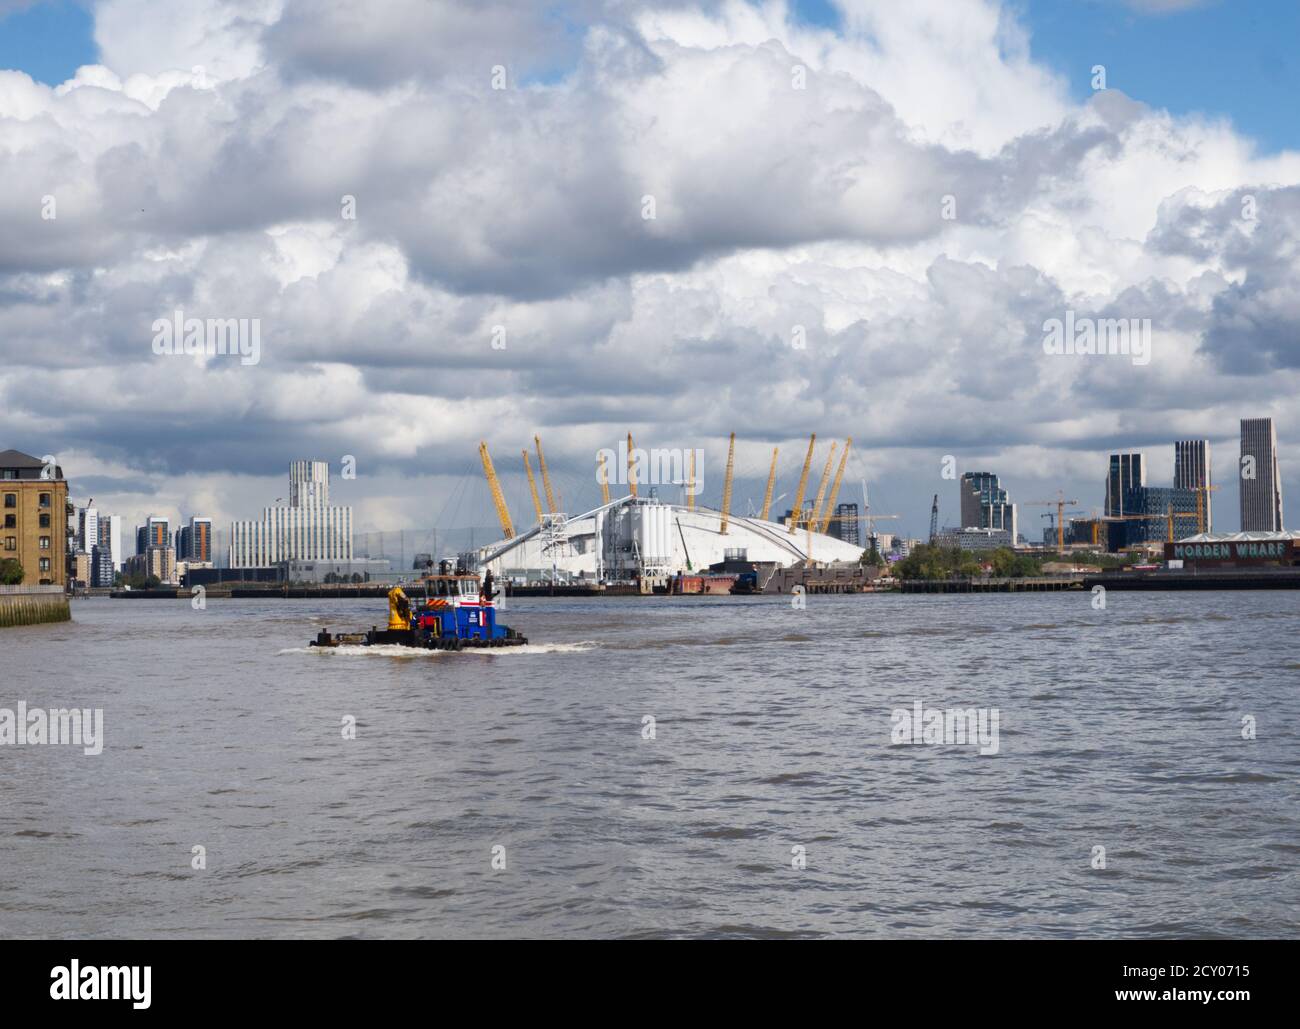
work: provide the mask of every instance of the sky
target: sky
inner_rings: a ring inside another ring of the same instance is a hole
[[[331,461],[334,501],[352,504],[363,531],[493,530],[476,445],[487,440],[517,523],[531,510],[519,452],[539,433],[567,509],[596,504],[595,453],[631,432],[643,447],[704,449],[704,503],[718,503],[729,433],[737,433],[737,507],[760,503],[772,447],[780,447],[778,494],[792,495],[811,432],[818,433],[817,470],[832,439],[854,438],[845,500],[860,500],[864,481],[887,529],[923,536],[936,492],[944,525],[957,517],[957,486],[943,470],[998,472],[1031,537],[1060,489],[1085,512],[1100,506],[1108,452],[1143,450],[1152,486],[1170,483],[1175,438],[1210,438],[1216,478],[1215,529],[1236,529],[1237,419],[1270,415],[1277,422],[1288,508],[1300,503],[1300,423],[1292,411],[1300,356],[1300,123],[1295,119],[1300,3],[1164,0],[801,0],[794,2],[486,1],[392,0],[361,15],[343,0],[170,0],[165,19],[147,0],[0,2],[0,446],[59,457],[74,494],[137,525],[147,514],[247,519],[284,494],[289,461],[303,456]],[[1150,325],[1150,358],[1045,353],[1045,328],[1067,317]],[[257,320],[258,359],[159,353],[158,334],[177,312],[200,321]]]

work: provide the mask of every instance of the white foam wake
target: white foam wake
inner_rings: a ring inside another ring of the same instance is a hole
[[[595,648],[596,643],[591,640],[571,643],[548,643],[496,648],[467,648],[459,652],[443,651],[389,644],[361,646],[317,647],[312,646],[285,648],[279,651],[279,655],[298,654],[414,658],[451,656],[457,653],[462,656],[487,656],[530,655],[560,653],[581,653]]]

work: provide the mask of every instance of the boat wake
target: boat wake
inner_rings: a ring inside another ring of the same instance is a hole
[[[457,652],[411,647],[394,644],[381,644],[370,646],[308,647],[295,647],[280,649],[278,655],[307,654],[326,656],[357,657],[440,658],[453,656],[464,657],[493,657],[563,653],[580,653],[594,649],[596,645],[592,640],[570,643],[525,644],[521,646],[464,650]]]

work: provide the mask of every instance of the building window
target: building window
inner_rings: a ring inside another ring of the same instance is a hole
[[[17,495],[13,493],[6,493],[4,497],[4,506],[7,508],[15,508],[17,505]]]
[[[43,513],[39,515],[39,527],[44,528],[50,528],[50,515]]]
[[[51,539],[49,536],[41,536],[39,539],[39,549],[44,550],[50,549]]]
[[[4,518],[4,528],[16,528],[16,515],[12,514],[7,514]]]
[[[41,558],[39,561],[39,570],[42,572],[49,572],[51,569],[51,561],[47,558]]]
[[[10,551],[15,551],[17,548],[17,541],[15,536],[8,536],[5,540],[5,550]]]
[[[41,493],[39,496],[39,507],[47,508],[51,506],[51,495],[48,493]]]

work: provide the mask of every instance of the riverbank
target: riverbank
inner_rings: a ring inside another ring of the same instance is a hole
[[[68,598],[61,586],[0,586],[0,628],[22,626],[69,621],[71,616]]]

